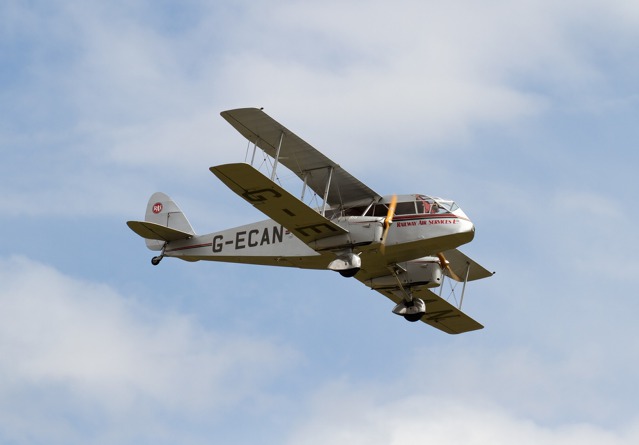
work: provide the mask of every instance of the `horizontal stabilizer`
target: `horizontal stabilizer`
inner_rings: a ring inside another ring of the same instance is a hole
[[[127,224],[130,229],[143,238],[152,240],[156,240],[169,242],[193,237],[193,233],[189,233],[147,221],[128,221]]]

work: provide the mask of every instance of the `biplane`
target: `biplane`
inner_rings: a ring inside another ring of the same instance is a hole
[[[482,325],[461,311],[466,284],[471,281],[489,277],[493,274],[456,248],[473,240],[475,232],[474,224],[454,201],[420,194],[381,196],[257,107],[222,111],[221,116],[249,141],[244,162],[214,166],[209,170],[234,192],[265,215],[268,219],[239,227],[203,235],[196,234],[185,215],[171,198],[163,193],[155,193],[149,198],[144,221],[128,221],[127,225],[146,242],[147,248],[160,253],[152,258],[152,265],[158,265],[163,258],[172,257],[187,261],[215,261],[335,271],[345,277],[353,277],[394,302],[393,312],[411,322],[422,321],[447,333],[456,334],[481,329]],[[288,191],[277,180],[280,165],[291,171],[300,180],[301,192],[299,199]],[[461,296],[442,295],[445,280],[454,292],[461,283]],[[269,161],[256,166],[256,152],[258,160]]]

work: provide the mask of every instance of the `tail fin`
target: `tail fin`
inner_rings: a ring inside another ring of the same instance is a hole
[[[128,221],[127,224],[133,231],[145,239],[147,247],[151,250],[160,251],[166,242],[181,239],[186,239],[195,236],[195,232],[184,214],[178,206],[170,197],[163,193],[157,192],[152,195],[149,200],[146,208],[145,221]]]

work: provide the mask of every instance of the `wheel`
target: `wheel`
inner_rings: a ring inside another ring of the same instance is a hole
[[[411,322],[415,322],[420,320],[423,316],[426,313],[420,312],[419,313],[411,314],[404,315],[404,317],[407,321]]]
[[[349,278],[354,276],[359,272],[360,268],[352,268],[354,269],[341,270],[337,271],[344,277],[345,277]]]
[[[155,256],[157,257],[153,257],[151,260],[152,265],[157,266],[161,262],[162,258],[161,256]]]

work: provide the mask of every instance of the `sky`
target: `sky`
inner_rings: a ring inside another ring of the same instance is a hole
[[[639,442],[637,290],[639,237],[635,234],[639,127],[639,5],[630,1],[333,1],[214,1],[0,1],[0,228],[0,444],[424,444],[635,444]],[[476,224],[476,237],[462,251],[497,274],[467,286],[463,309],[486,329],[453,337],[420,323],[410,324],[391,313],[392,303],[354,280],[329,272],[215,263],[188,263],[169,258],[154,268],[143,242],[125,226],[125,220],[142,219],[148,197],[157,190],[170,194],[202,234],[262,220],[264,216],[235,196],[207,170],[212,165],[244,161],[246,141],[218,115],[222,110],[258,106],[380,194],[420,193],[454,199]]]

